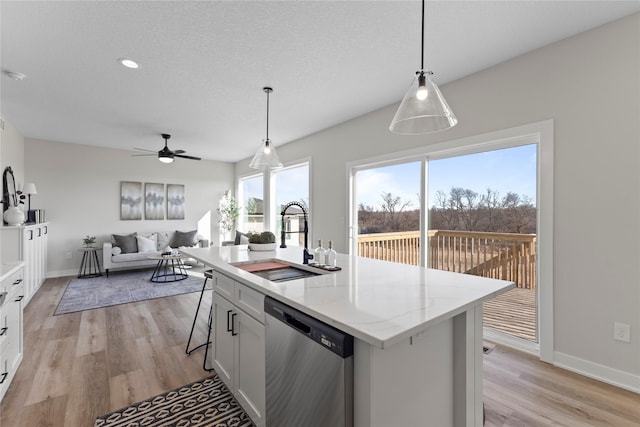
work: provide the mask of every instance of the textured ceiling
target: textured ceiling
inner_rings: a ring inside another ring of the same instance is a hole
[[[269,135],[276,147],[400,100],[420,63],[420,1],[158,1],[0,1],[1,6],[1,68],[26,74],[24,81],[14,81],[3,74],[0,89],[0,111],[25,137],[132,150],[133,146],[156,151],[162,147],[161,133],[171,133],[170,147],[209,159],[235,161],[252,156],[266,133],[266,97],[261,87],[272,86]],[[425,66],[435,72],[435,81],[442,85],[540,47],[640,10],[639,1],[427,1]],[[132,58],[140,64],[138,71],[124,68],[116,60],[122,57]]]

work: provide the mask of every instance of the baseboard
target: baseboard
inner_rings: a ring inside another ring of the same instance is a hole
[[[592,362],[559,352],[554,352],[554,365],[561,368],[577,373],[581,375],[607,383],[636,393],[640,394],[640,375],[635,375]]]
[[[78,272],[77,268],[72,270],[67,270],[47,271],[46,279],[47,278],[55,278],[71,276],[78,276]]]

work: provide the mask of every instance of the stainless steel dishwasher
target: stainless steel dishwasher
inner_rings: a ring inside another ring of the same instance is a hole
[[[267,296],[264,303],[266,315],[266,427],[290,427],[294,426],[315,427],[353,426],[353,337],[295,309]]]

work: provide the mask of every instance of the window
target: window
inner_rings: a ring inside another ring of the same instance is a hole
[[[264,230],[263,189],[263,174],[239,179],[239,191],[238,200],[240,201],[241,213],[238,224],[239,230],[245,232],[260,232]]]
[[[275,172],[272,176],[272,181],[275,197],[274,213],[275,225],[274,232],[279,239],[281,233],[282,223],[281,211],[289,202],[297,202],[309,213],[309,162],[304,163],[292,166],[286,168]],[[304,243],[304,216],[302,210],[299,206],[293,205],[287,210],[287,214],[284,219],[285,229],[285,244],[293,246],[302,246]]]

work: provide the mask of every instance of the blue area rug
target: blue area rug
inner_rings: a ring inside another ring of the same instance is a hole
[[[200,269],[192,269],[188,271],[189,276],[186,280],[166,283],[154,283],[150,281],[153,269],[118,272],[111,272],[108,278],[104,276],[92,278],[72,279],[68,285],[54,314],[58,315],[116,305],[200,291],[203,285],[204,276]]]

